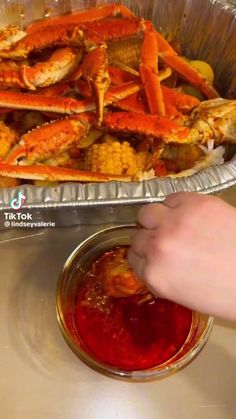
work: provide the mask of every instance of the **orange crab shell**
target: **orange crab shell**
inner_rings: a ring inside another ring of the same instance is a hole
[[[27,29],[27,33],[32,33],[52,25],[55,26],[61,24],[69,24],[73,23],[78,24],[83,22],[94,21],[111,17],[123,16],[124,17],[132,17],[133,13],[129,9],[122,5],[114,4],[109,4],[107,5],[94,7],[84,11],[79,11],[79,12],[63,16],[53,18],[37,22],[30,25]]]

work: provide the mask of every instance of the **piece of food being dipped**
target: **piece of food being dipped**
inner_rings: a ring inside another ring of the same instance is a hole
[[[128,246],[118,245],[103,253],[91,264],[77,289],[75,299],[75,306],[72,311],[75,320],[68,322],[69,328],[73,325],[73,334],[76,329],[84,349],[89,351],[97,360],[109,366],[114,366],[128,371],[135,370],[142,370],[155,367],[172,358],[183,346],[189,334],[193,318],[192,311],[172,302],[151,295],[147,289],[130,268],[127,259]]]
[[[138,294],[143,294],[148,293],[146,286],[140,280],[134,272],[129,265],[127,258],[127,254],[128,248],[124,247],[119,247],[116,252],[113,253],[111,258],[108,262],[104,269],[102,282],[106,293],[109,297],[127,297],[132,296]]]

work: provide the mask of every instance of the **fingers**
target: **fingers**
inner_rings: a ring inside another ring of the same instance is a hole
[[[146,258],[146,254],[147,254],[151,238],[152,238],[153,232],[152,230],[147,230],[140,228],[142,229],[137,229],[134,235],[133,234],[132,245],[132,251],[138,255],[139,257]]]
[[[198,203],[201,196],[196,193],[184,192],[175,193],[170,195],[165,199],[163,203],[157,204],[152,204],[145,206],[139,211],[138,216],[138,223],[143,227],[149,229],[155,229],[159,227],[162,223],[164,219],[166,220],[170,215],[171,211],[183,205],[194,205]]]
[[[145,270],[146,262],[145,258],[141,257],[134,252],[132,248],[130,248],[128,252],[128,261],[130,265],[136,273],[140,279],[140,280],[144,280],[144,274]]]
[[[168,195],[166,199],[164,201],[164,205],[172,209],[177,208],[185,204],[191,203],[192,204],[196,202],[196,200],[198,200],[201,195],[197,194],[199,193],[191,192],[179,192],[172,194]]]
[[[159,227],[163,220],[166,217],[170,210],[169,208],[162,204],[152,204],[145,206],[139,211],[138,216],[138,222],[143,228],[150,229],[155,229]]]

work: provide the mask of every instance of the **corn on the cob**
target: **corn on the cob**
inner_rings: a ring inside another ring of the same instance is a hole
[[[112,140],[109,138],[104,142],[100,144],[93,144],[90,148],[86,150],[85,159],[85,169],[94,172],[107,174],[122,175],[126,174],[132,176],[133,176],[142,171],[143,171],[151,155],[147,152],[136,152],[134,148],[126,141],[120,143],[117,139]]]
[[[74,169],[82,169],[82,163],[80,159],[76,158],[71,158],[70,153],[66,151],[67,152],[63,152],[60,154],[55,156],[44,161],[43,162],[45,165],[53,167],[62,167]]]
[[[115,62],[119,62],[134,69],[138,70],[139,68],[141,45],[142,41],[137,38],[132,38],[128,39],[125,39],[108,42],[108,55],[109,65]]]

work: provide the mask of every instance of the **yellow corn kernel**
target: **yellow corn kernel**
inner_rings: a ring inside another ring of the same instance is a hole
[[[115,62],[119,62],[132,68],[137,70],[139,67],[140,56],[141,46],[141,40],[136,38],[129,38],[131,39],[126,38],[126,39],[112,41],[108,43],[108,55],[109,65]]]
[[[60,154],[50,158],[44,161],[44,165],[45,164],[49,166],[53,166],[56,167],[60,166],[62,167],[66,166],[69,161],[70,161],[70,157],[68,152],[67,151],[60,153]]]
[[[150,155],[146,152],[141,152],[137,153],[133,147],[126,141],[120,143],[116,138],[106,135],[105,138],[105,142],[101,144],[97,144],[93,145],[86,150],[84,162],[85,170],[101,173],[108,174],[124,175],[125,174],[132,176],[136,175],[139,172],[144,170],[147,164]]]

